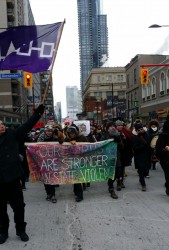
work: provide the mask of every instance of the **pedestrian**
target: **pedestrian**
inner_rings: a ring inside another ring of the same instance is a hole
[[[86,136],[82,135],[80,135],[79,130],[79,128],[74,124],[73,124],[67,128],[67,137],[65,138],[65,142],[69,142],[73,145],[77,144],[75,143],[78,142],[87,142],[87,140]],[[81,202],[83,199],[83,187],[82,183],[75,183],[74,186],[74,193],[76,197],[76,202]]]
[[[153,119],[149,122],[148,131],[148,133],[150,138],[151,154],[151,161],[152,169],[155,170],[156,170],[156,164],[158,161],[158,159],[156,155],[156,142],[158,138],[159,132],[159,122],[157,120]]]
[[[20,180],[23,174],[23,172],[19,156],[19,143],[22,139],[33,127],[41,117],[44,111],[44,107],[42,103],[41,105],[34,110],[34,114],[27,120],[27,122],[22,125],[14,130],[6,127],[2,121],[0,121],[0,244],[4,244],[8,237],[9,217],[7,211],[7,203],[9,203],[14,213],[14,219],[16,231],[16,235],[19,236],[22,241],[28,241],[29,237],[26,232],[26,223],[24,219],[25,215],[25,205],[24,200],[23,193]]]
[[[106,132],[102,135],[101,140],[101,141],[110,139],[114,139],[114,140],[117,144],[117,158],[115,170],[115,175],[114,179],[109,178],[108,181],[108,190],[110,194],[113,199],[118,199],[118,197],[116,193],[115,192],[114,187],[114,183],[116,180],[119,185],[120,180],[121,172],[122,174],[121,164],[121,160],[120,151],[123,146],[122,140],[121,139],[120,134],[115,127],[115,126],[113,122],[108,122],[106,128]],[[118,190],[119,191],[122,189]]]
[[[165,178],[165,183],[166,193],[169,197],[169,115],[168,115],[165,122],[164,123],[162,130],[162,131],[159,135],[156,144],[156,154],[158,158],[160,161],[161,166],[163,170]]]
[[[62,144],[64,140],[63,133],[56,128],[49,124],[47,124],[46,123],[44,132],[42,132],[38,138],[37,142],[52,142],[56,141]],[[56,203],[57,201],[55,193],[55,189],[56,185],[50,184],[48,184],[44,183],[45,190],[47,195],[46,199],[47,201],[51,201],[52,203]]]
[[[134,160],[136,169],[138,169],[139,179],[139,181],[142,187],[142,191],[146,191],[146,187],[145,178],[149,169],[150,169],[151,161],[151,156],[150,141],[149,137],[147,133],[144,129],[142,124],[140,123],[135,123],[134,127],[135,129],[135,131],[133,139],[133,144]]]

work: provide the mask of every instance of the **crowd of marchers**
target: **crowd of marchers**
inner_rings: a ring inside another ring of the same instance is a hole
[[[152,119],[147,126],[143,125],[141,119],[137,118],[133,124],[121,120],[109,121],[102,126],[95,124],[90,127],[90,133],[86,137],[74,123],[70,124],[66,123],[63,127],[59,124],[53,121],[48,122],[45,127],[35,130],[33,128],[44,112],[44,106],[40,105],[35,110],[33,114],[26,123],[17,128],[6,128],[2,121],[0,121],[0,201],[0,244],[2,244],[8,239],[9,217],[6,210],[8,204],[12,207],[14,214],[14,219],[16,230],[16,235],[20,237],[22,241],[28,241],[29,237],[26,232],[26,223],[24,218],[25,210],[25,206],[23,192],[26,188],[26,182],[29,181],[29,170],[26,155],[26,149],[25,142],[57,142],[60,144],[67,142],[73,145],[79,142],[86,142],[93,143],[110,139],[113,139],[117,146],[117,159],[115,169],[115,175],[114,179],[108,179],[108,188],[111,198],[118,199],[117,191],[121,191],[125,187],[126,167],[130,166],[133,162],[138,175],[141,189],[144,193],[146,190],[146,178],[150,178],[149,173],[150,169],[156,170],[156,163],[159,162],[163,170],[165,178],[165,182],[166,194],[169,195],[169,115],[161,128],[157,119]],[[90,187],[90,183],[76,183],[72,186],[74,187],[75,201],[80,203],[83,199],[83,192],[86,188]],[[59,185],[44,184],[46,195],[46,200],[55,203],[57,202],[56,189]]]

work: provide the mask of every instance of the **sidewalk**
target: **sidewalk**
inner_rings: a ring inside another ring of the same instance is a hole
[[[165,195],[164,178],[161,168],[158,165],[157,170],[150,170],[150,179],[146,179],[147,187],[147,192],[141,192],[141,187],[138,183],[138,176],[136,170],[132,167],[125,168],[128,175],[125,179],[126,188],[121,191],[116,191],[120,199],[113,200],[108,192],[107,186],[107,182],[93,183],[84,193],[84,201],[76,204],[72,185],[63,185],[56,189],[58,202],[55,204],[46,201],[46,194],[42,183],[27,183],[27,189],[24,193],[26,206],[26,210],[27,232],[30,237],[30,241],[25,243],[20,241],[16,234],[13,219],[13,214],[9,206],[10,220],[10,224],[9,237],[6,243],[0,246],[0,250],[19,250],[23,249],[30,250],[109,250],[169,250],[168,234],[169,230],[169,197]]]

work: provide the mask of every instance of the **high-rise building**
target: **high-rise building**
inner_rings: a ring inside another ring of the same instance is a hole
[[[77,86],[67,86],[66,89],[66,95],[67,111],[67,116],[74,119],[77,119],[77,113],[80,113],[82,110],[81,93]]]
[[[78,14],[78,23],[79,39],[80,61],[80,74],[81,90],[83,94],[85,83],[90,72],[92,68],[98,68],[102,66],[108,58],[108,36],[107,19],[107,15],[102,15],[102,0],[77,0]]]
[[[54,109],[55,113],[56,121],[60,123],[62,122],[62,117],[61,106],[61,102],[56,102],[55,108]]]

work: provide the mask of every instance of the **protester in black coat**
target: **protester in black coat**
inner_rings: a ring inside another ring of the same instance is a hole
[[[44,132],[42,132],[37,141],[38,142],[60,142],[58,143],[62,144],[64,140],[63,133],[56,128],[55,128],[51,125],[50,124],[46,124],[45,127]],[[52,201],[52,203],[56,203],[57,201],[56,197],[55,196],[55,189],[56,185],[48,184],[44,183],[44,185],[46,192],[47,195],[46,200],[48,201]]]
[[[143,126],[140,122],[140,124],[135,123],[135,128],[136,134],[134,135],[133,142],[133,146],[134,158],[135,166],[138,170],[140,184],[142,185],[142,191],[146,191],[146,189],[145,176],[146,176],[149,169],[150,169],[151,163],[151,154],[150,143],[150,139],[147,133],[143,128]]]
[[[25,231],[26,227],[26,223],[24,220],[24,209],[25,205],[20,180],[23,174],[23,172],[19,155],[19,144],[23,137],[30,131],[40,118],[44,111],[44,107],[41,103],[37,109],[35,109],[34,113],[28,120],[28,121],[16,129],[15,130],[8,128],[6,128],[2,121],[0,121],[0,244],[2,244],[6,241],[8,237],[9,219],[7,212],[7,203],[9,203],[13,210],[14,214],[14,219],[16,230],[16,234],[20,237],[22,241],[28,241],[29,238]]]
[[[101,141],[110,139],[114,139],[114,140],[117,144],[117,158],[115,171],[115,175],[114,179],[108,179],[108,190],[110,194],[113,199],[118,199],[118,197],[116,193],[115,192],[114,187],[114,183],[116,179],[118,183],[121,177],[122,170],[121,166],[122,166],[121,162],[121,158],[120,151],[122,150],[123,146],[122,140],[120,134],[115,127],[113,122],[108,122],[106,128],[106,132],[102,135],[101,140]]]
[[[75,143],[78,142],[87,142],[87,138],[83,135],[81,135],[79,134],[79,130],[77,126],[74,124],[73,124],[67,128],[67,137],[65,138],[65,142],[69,142],[73,145],[77,144]],[[74,186],[74,193],[76,197],[76,202],[81,202],[83,199],[83,188],[81,183],[75,183]]]
[[[166,193],[169,197],[169,115],[168,115],[166,120],[163,126],[162,131],[159,135],[156,144],[156,154],[159,160],[165,176],[165,181]]]

